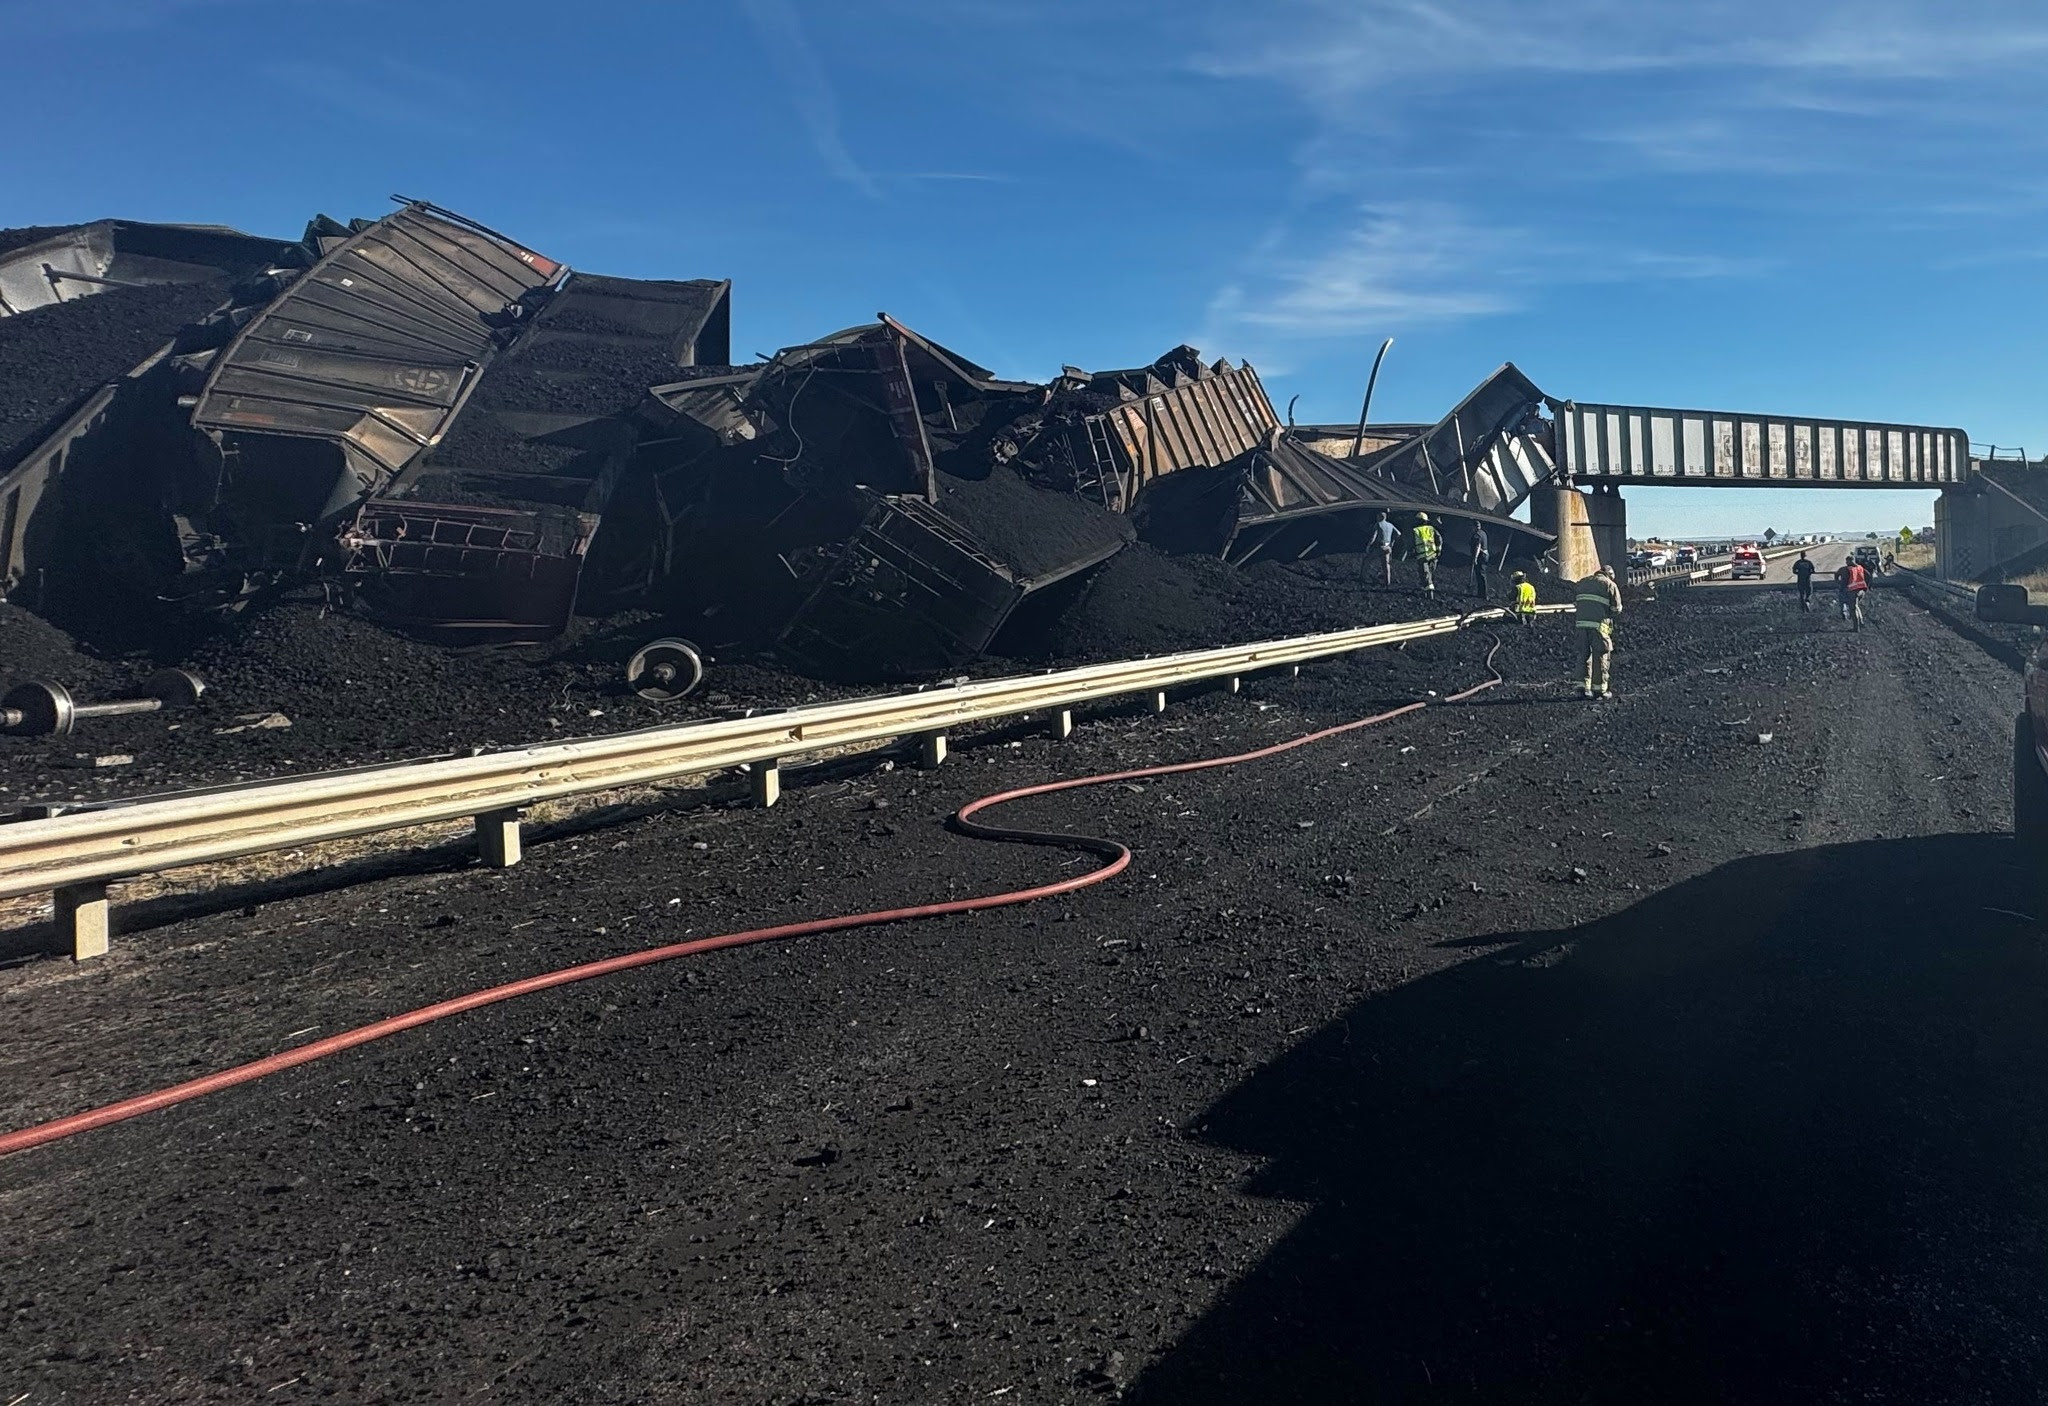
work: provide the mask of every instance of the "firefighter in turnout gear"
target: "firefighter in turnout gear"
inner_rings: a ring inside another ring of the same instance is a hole
[[[1536,588],[1524,572],[1516,571],[1512,578],[1512,609],[1517,620],[1525,627],[1533,626],[1536,618],[1537,598]]]
[[[1441,552],[1441,538],[1439,532],[1431,523],[1427,513],[1418,513],[1417,522],[1411,533],[1414,552],[1418,563],[1422,589],[1433,597],[1435,589],[1434,569]]]
[[[1579,582],[1576,587],[1575,624],[1580,636],[1583,664],[1582,696],[1588,699],[1610,697],[1610,664],[1613,647],[1613,622],[1622,612],[1622,601],[1612,567],[1602,565],[1596,574]]]

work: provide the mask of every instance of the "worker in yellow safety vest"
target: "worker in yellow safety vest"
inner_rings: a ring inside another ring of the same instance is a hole
[[[1582,696],[1589,699],[1610,697],[1610,666],[1613,647],[1613,622],[1622,613],[1623,605],[1612,567],[1603,565],[1597,572],[1576,584],[1575,623],[1581,642],[1583,667]]]
[[[1431,524],[1427,513],[1418,513],[1417,522],[1410,534],[1420,573],[1421,585],[1426,594],[1433,596],[1435,589],[1434,568],[1441,552],[1441,538],[1436,528]]]
[[[1523,571],[1516,571],[1512,577],[1513,613],[1523,626],[1533,626],[1536,618],[1537,598],[1536,588]]]

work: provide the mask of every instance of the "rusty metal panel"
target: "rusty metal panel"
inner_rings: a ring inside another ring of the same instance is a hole
[[[671,430],[675,422],[662,416],[662,409],[683,421],[692,422],[727,445],[756,440],[768,427],[765,416],[749,407],[748,394],[760,377],[760,370],[752,368],[726,375],[707,377],[649,388],[651,404],[641,407],[642,416]]]
[[[1370,462],[1373,469],[1416,489],[1461,498],[1487,511],[1510,513],[1548,473],[1548,450],[1523,430],[1546,402],[1540,390],[1511,363],[1502,366],[1476,387],[1442,420]],[[1623,428],[1617,416],[1613,422],[1601,421],[1598,432],[1610,446],[1621,441]],[[1527,442],[1503,450],[1503,440],[1517,435]]]
[[[1248,365],[1220,370],[1206,369],[1200,377],[1179,373],[1174,386],[1154,384],[1143,395],[1092,418],[1101,421],[1126,460],[1135,489],[1167,472],[1228,463],[1262,442],[1279,421],[1254,370]]]
[[[394,476],[440,436],[516,315],[512,310],[527,293],[552,284],[563,271],[559,264],[444,211],[415,203],[335,244],[311,269],[247,324],[217,359],[192,415],[194,427],[217,434],[244,432],[305,436],[344,442],[386,475]]]
[[[1559,406],[1557,432],[1563,471],[1578,482],[1917,487],[1937,488],[1962,482],[1968,473],[1968,436],[1960,429],[1787,416],[1569,403]]]
[[[913,675],[959,665],[981,654],[1027,590],[1007,568],[985,555],[959,525],[917,496],[903,495],[879,498],[857,532],[825,570],[784,630],[778,645],[783,653],[825,673],[858,677],[879,666]]]
[[[344,571],[366,608],[384,622],[414,633],[451,642],[548,639],[562,631],[572,615],[582,565],[599,520],[592,514],[378,498],[365,504],[339,539],[345,554]]]

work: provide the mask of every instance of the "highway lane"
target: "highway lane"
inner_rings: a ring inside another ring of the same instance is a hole
[[[1755,580],[1729,581],[1725,575],[1694,583],[1694,587],[1721,590],[1755,589],[1761,586],[1789,586],[1794,580],[1792,567],[1797,558],[1796,554],[1766,561],[1766,575],[1761,583]],[[1857,543],[1836,541],[1807,548],[1807,556],[1815,563],[1817,589],[1828,580]]]

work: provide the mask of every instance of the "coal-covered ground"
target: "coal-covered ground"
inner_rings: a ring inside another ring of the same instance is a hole
[[[193,283],[112,289],[0,319],[0,384],[8,390],[0,406],[0,469],[8,468],[33,449],[99,387],[120,378],[173,339],[181,328],[210,314],[227,299],[231,280],[222,278]]]
[[[217,630],[166,632],[151,655],[102,657],[28,611],[0,602],[0,691],[26,678],[60,682],[82,701],[129,695],[155,666],[193,668],[209,685],[201,707],[191,712],[82,721],[69,737],[0,736],[0,812],[27,800],[93,799],[359,764],[462,753],[833,699],[868,690],[804,678],[769,657],[715,659],[701,693],[669,706],[642,701],[623,687],[624,663],[637,646],[672,630],[647,613],[578,621],[566,637],[546,646],[453,650],[412,640],[325,604],[317,593],[252,611]],[[1057,585],[1044,622],[1023,621],[1000,657],[985,658],[972,673],[990,678],[1027,669],[1454,613],[1474,603],[1462,585],[1432,601],[1406,582],[1393,591],[1367,581],[1361,559],[1335,557],[1240,572],[1216,560],[1166,557],[1134,545],[1093,574]],[[287,728],[249,726],[274,713],[290,720]],[[89,765],[98,756],[133,759],[107,769]]]
[[[1118,836],[1137,858],[1117,880],[1037,905],[691,958],[486,1009],[287,1074],[0,1162],[0,1380],[33,1403],[289,1400],[1432,1402],[1730,1401],[1997,1402],[2041,1399],[2048,1263],[2038,1170],[2048,1149],[2048,957],[2004,828],[2015,671],[1891,590],[1860,635],[1762,588],[1631,605],[1611,704],[1566,697],[1569,626],[1550,620],[1502,645],[1503,688],[1255,764],[1027,801],[1002,821]],[[942,820],[969,797],[1055,777],[1242,750],[1482,677],[1477,633],[1182,699],[1163,717],[1110,709],[1062,743],[1029,729],[979,738],[935,772],[877,767],[793,787],[777,810],[684,809],[535,846],[517,870],[457,868],[247,905],[122,937],[103,962],[27,964],[0,976],[6,1127],[154,1087],[494,981],[713,931],[1044,881],[1086,861],[950,835]]]

